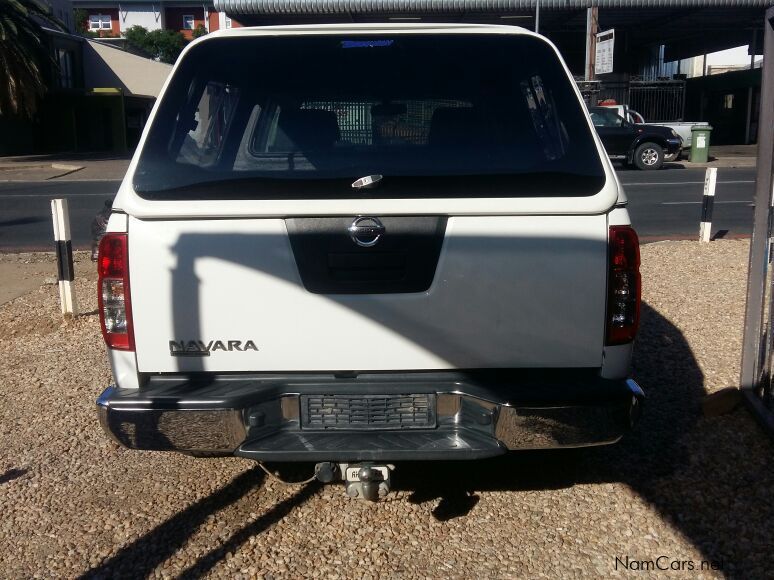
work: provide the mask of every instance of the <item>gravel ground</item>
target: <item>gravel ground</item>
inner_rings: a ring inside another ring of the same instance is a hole
[[[56,283],[57,269],[55,253],[0,253],[0,297],[0,305],[35,290],[43,283]],[[74,264],[76,276],[97,280],[96,270],[90,259],[90,252],[79,251],[74,253]],[[89,292],[94,293],[90,287]]]
[[[737,383],[748,245],[743,241],[718,241],[708,244],[669,241],[643,247],[644,317],[634,371],[649,397],[645,415],[638,429],[617,446],[597,449],[516,454],[505,459],[462,465],[399,465],[396,475],[397,492],[379,505],[347,500],[340,486],[287,487],[264,477],[249,461],[237,459],[196,459],[180,455],[129,451],[113,445],[101,432],[94,413],[94,399],[111,380],[99,331],[93,280],[79,279],[77,289],[85,315],[65,324],[59,320],[55,286],[46,286],[0,307],[0,541],[0,577],[211,577],[394,576],[517,577],[650,577],[639,562],[658,559],[661,564],[684,568],[658,574],[678,578],[717,577],[762,578],[774,575],[771,546],[774,535],[774,448],[743,408],[719,417],[701,418],[700,405],[705,393]],[[701,560],[715,560],[724,571],[698,571]]]

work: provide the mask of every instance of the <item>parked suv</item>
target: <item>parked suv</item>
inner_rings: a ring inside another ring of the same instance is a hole
[[[591,107],[589,111],[593,122],[609,156],[614,159],[623,160],[627,165],[634,166],[642,170],[660,169],[665,160],[673,160],[679,158],[682,147],[682,138],[672,129],[664,126],[631,123],[619,115],[615,109],[604,107]]]
[[[114,203],[99,259],[100,314],[115,382],[97,400],[102,427],[120,443],[130,448],[234,455],[263,462],[314,462],[320,480],[345,479],[349,495],[374,499],[388,491],[391,466],[398,460],[481,459],[512,451],[615,443],[635,422],[643,393],[627,375],[640,305],[639,250],[622,191],[570,75],[555,47],[543,37],[511,26],[354,24],[236,29],[214,33],[190,44],[178,61],[157,104]]]

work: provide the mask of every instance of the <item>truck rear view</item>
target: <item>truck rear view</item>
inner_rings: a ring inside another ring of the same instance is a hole
[[[627,375],[638,320],[640,293],[638,240],[629,223],[625,200],[571,78],[555,48],[542,37],[510,27],[459,25],[408,26],[392,24],[243,29],[209,35],[186,48],[159,100],[117,198],[100,253],[100,310],[115,381],[98,399],[99,418],[110,435],[129,448],[235,455],[262,461],[314,463],[320,480],[345,479],[349,495],[374,499],[388,491],[393,462],[405,460],[479,459],[513,450],[594,445],[616,442],[636,419],[643,393]]]

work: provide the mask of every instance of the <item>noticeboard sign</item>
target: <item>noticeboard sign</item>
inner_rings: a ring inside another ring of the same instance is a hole
[[[612,29],[596,34],[596,42],[595,63],[594,70],[596,75],[609,73],[613,73],[613,64],[615,35],[615,31]]]

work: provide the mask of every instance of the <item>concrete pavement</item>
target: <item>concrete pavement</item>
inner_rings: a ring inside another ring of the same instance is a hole
[[[35,155],[29,156],[5,157],[0,158],[0,182],[18,182],[59,180],[63,181],[122,180],[131,160],[131,155],[97,154],[68,154]]]
[[[757,145],[730,145],[726,146],[711,146],[709,153],[709,161],[706,163],[694,163],[686,159],[670,164],[666,165],[669,166],[679,165],[685,168],[704,168],[709,167],[726,168],[755,167],[757,160]],[[684,152],[684,157],[689,157],[688,152]]]

